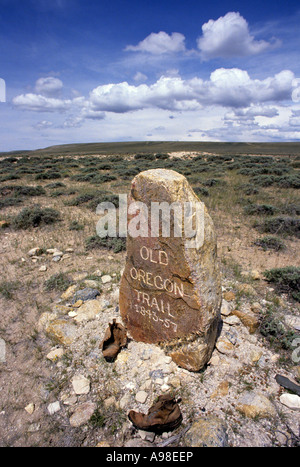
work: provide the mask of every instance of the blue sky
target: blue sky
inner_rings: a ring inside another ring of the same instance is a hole
[[[254,1],[245,3],[224,0],[209,3],[192,0],[130,0],[0,0],[0,112],[0,150],[33,149],[58,144],[82,142],[157,140],[218,141],[300,141],[300,3],[295,1]]]

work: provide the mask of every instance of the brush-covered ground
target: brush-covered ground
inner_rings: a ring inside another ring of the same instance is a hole
[[[0,251],[1,255],[0,304],[0,446],[14,446],[294,446],[299,445],[299,402],[294,391],[283,387],[274,378],[279,373],[298,385],[300,381],[300,305],[300,156],[295,153],[259,155],[220,154],[189,150],[159,152],[151,144],[138,152],[120,151],[112,155],[102,153],[88,154],[72,152],[27,152],[4,155],[0,160]],[[109,243],[96,237],[96,207],[100,201],[118,202],[118,194],[128,193],[132,178],[141,171],[150,168],[170,168],[185,175],[196,193],[206,205],[216,227],[223,291],[222,328],[210,362],[200,373],[190,373],[176,366],[159,347],[129,341],[114,363],[105,362],[99,347],[109,322],[114,318],[120,319],[118,311],[118,288],[126,254],[124,242],[121,238]],[[182,424],[175,432],[157,435],[136,430],[126,416],[131,408],[146,413],[157,396],[168,392],[181,398]],[[82,300],[82,290],[87,288],[99,291]]]

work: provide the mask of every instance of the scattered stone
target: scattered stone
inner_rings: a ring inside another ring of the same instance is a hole
[[[61,256],[59,255],[55,255],[52,257],[52,261],[57,262],[59,262],[61,260]]]
[[[151,212],[152,202],[176,203],[183,209],[185,203],[195,210],[193,214],[196,220],[195,235],[192,240],[183,236],[174,235],[174,225],[178,219],[173,219],[169,237],[156,236],[156,232],[148,233],[148,220],[141,227],[147,226],[147,236],[136,236],[127,235],[127,250],[126,263],[120,286],[120,311],[124,324],[135,341],[165,345],[166,351],[176,364],[191,371],[199,371],[209,360],[215,343],[220,316],[221,298],[221,283],[216,251],[216,236],[213,223],[204,205],[195,194],[184,176],[172,170],[154,169],[139,173],[133,180],[129,197],[129,213],[131,203],[138,201],[144,203]],[[128,223],[132,221],[132,215],[128,213]],[[147,314],[143,309],[150,310]]]
[[[280,402],[284,405],[293,410],[300,410],[300,398],[299,396],[295,394],[283,393],[280,397]]]
[[[234,344],[233,344],[229,341],[223,338],[220,338],[216,343],[216,347],[219,352],[226,355],[231,354],[234,350],[235,349]]]
[[[32,415],[35,409],[35,405],[34,403],[30,403],[25,407],[25,411],[29,414]]]
[[[55,341],[60,344],[68,346],[74,341],[76,335],[77,327],[68,320],[64,319],[55,319],[52,321],[50,321],[45,330],[48,335]]]
[[[248,296],[256,296],[257,294],[256,290],[249,284],[245,283],[241,283],[243,284],[237,284],[237,288],[240,293],[245,295]]]
[[[56,249],[52,248],[48,248],[50,249],[46,249],[46,253],[48,254],[52,254],[53,255],[55,253]]]
[[[230,291],[226,291],[228,292],[223,293],[223,298],[228,302],[235,300],[235,296],[234,292]]]
[[[78,308],[84,303],[83,300],[77,300],[73,305],[74,308]]]
[[[46,265],[42,265],[39,269],[39,271],[43,272],[47,271],[47,266]]]
[[[74,427],[78,427],[88,422],[93,414],[96,408],[96,404],[92,402],[86,402],[81,404],[77,407],[72,415],[69,420],[71,426]]]
[[[35,247],[28,251],[28,255],[32,257],[33,256],[37,256],[42,254],[43,250],[39,247]]]
[[[38,423],[33,423],[29,425],[27,432],[30,433],[34,433],[39,431],[40,429],[40,424]]]
[[[105,284],[111,282],[112,278],[110,275],[103,275],[101,278],[102,283]]]
[[[211,396],[211,398],[222,397],[226,396],[228,394],[229,388],[229,383],[228,381],[225,381],[221,382]]]
[[[223,322],[231,326],[238,325],[240,325],[241,321],[240,320],[237,316],[233,315],[229,316],[227,316],[223,317]]]
[[[284,316],[284,319],[287,325],[293,328],[298,331],[300,331],[300,316],[290,315],[289,314]]]
[[[243,394],[239,399],[236,408],[239,412],[248,417],[253,419],[256,418],[267,418],[275,416],[276,414],[275,408],[268,398],[261,394],[257,393],[253,391],[250,391]]]
[[[184,445],[187,447],[228,447],[228,441],[227,428],[224,422],[218,418],[214,416],[208,416],[207,418],[203,418],[193,423],[191,427],[184,436]]]
[[[6,343],[4,339],[0,338],[0,363],[6,363]]]
[[[64,353],[64,349],[62,348],[56,348],[49,352],[46,356],[46,358],[52,361],[54,361],[60,358],[61,358]]]
[[[248,330],[250,334],[254,333],[257,329],[259,325],[259,321],[257,317],[241,311],[239,310],[234,310],[233,309],[232,314],[236,316],[240,319],[243,324]]]
[[[85,285],[90,288],[97,288],[99,286],[99,282],[95,280],[85,279],[84,282]]]
[[[75,392],[75,394],[79,395],[82,394],[88,394],[90,390],[90,381],[83,375],[75,375],[72,379],[72,385]]]
[[[153,443],[156,435],[155,434],[154,432],[149,432],[142,430],[138,430],[138,433],[142,440],[145,440],[151,442],[149,443]]]
[[[79,300],[83,300],[81,301],[85,302],[89,300],[93,300],[98,296],[100,295],[100,291],[97,289],[95,289],[87,287],[88,288],[85,288],[76,292],[75,292],[73,301],[74,303],[78,301]]]
[[[108,409],[110,407],[116,406],[117,404],[117,402],[114,396],[112,396],[108,398],[103,401],[103,404],[106,409]]]
[[[50,415],[52,415],[57,412],[61,409],[59,400],[49,404],[47,408]]]
[[[64,251],[67,253],[73,253],[74,251],[74,249],[72,248],[68,248]]]
[[[77,323],[79,323],[90,320],[94,319],[100,312],[102,308],[101,302],[97,300],[90,300],[81,305],[80,308],[77,308],[77,314],[74,319]]]
[[[262,306],[259,304],[261,303],[255,302],[251,305],[251,311],[254,313],[260,313],[262,310]]]
[[[135,398],[137,402],[144,404],[146,401],[148,397],[148,394],[144,391],[140,391],[136,394]]]
[[[261,273],[260,275],[259,271],[255,270],[252,270],[250,274],[250,277],[254,280],[260,280],[261,278]]]
[[[225,316],[229,316],[230,315],[232,310],[232,306],[227,300],[223,298],[221,308],[221,315]]]

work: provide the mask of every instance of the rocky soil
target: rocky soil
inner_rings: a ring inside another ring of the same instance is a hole
[[[121,323],[118,305],[120,271],[111,274],[98,269],[94,271],[92,280],[84,269],[71,274],[73,282],[63,293],[53,293],[51,306],[40,308],[33,316],[24,302],[24,311],[28,316],[23,327],[18,326],[19,313],[2,321],[2,327],[7,326],[0,341],[1,400],[0,413],[0,446],[96,446],[101,447],[196,446],[299,446],[300,397],[278,384],[274,376],[281,374],[297,384],[300,377],[300,342],[295,340],[294,351],[272,346],[260,332],[261,318],[270,305],[274,305],[275,295],[257,271],[244,271],[244,281],[237,281],[223,272],[222,279],[223,302],[222,307],[222,320],[216,345],[208,365],[199,372],[189,372],[177,366],[159,346],[138,343],[131,339],[114,362],[108,362],[102,357],[101,344],[107,326],[114,318]],[[182,424],[175,431],[158,435],[135,429],[127,417],[131,409],[146,413],[158,396],[170,392],[181,398],[180,407],[183,417]],[[299,331],[299,307],[283,295],[276,297],[277,310],[286,330]],[[44,274],[47,254],[31,250],[23,262],[35,263],[38,274]],[[48,252],[54,262],[63,264],[64,255],[75,255],[76,251],[55,251]],[[117,256],[119,264],[124,265],[124,254],[109,256],[112,264]],[[9,303],[2,301],[3,309]]]

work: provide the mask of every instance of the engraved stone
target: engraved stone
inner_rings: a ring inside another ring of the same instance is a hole
[[[213,223],[204,205],[195,194],[184,176],[172,170],[154,169],[142,172],[133,179],[128,201],[127,231],[127,254],[125,268],[121,279],[119,303],[121,316],[128,331],[134,340],[161,345],[165,351],[178,365],[191,371],[198,371],[209,361],[215,343],[220,314],[222,292],[217,257],[217,245]],[[167,211],[160,211],[159,226],[152,221],[159,206]],[[130,228],[132,224],[140,227],[140,235],[133,234]],[[194,205],[195,210],[188,210]],[[169,232],[167,224],[169,219]]]

